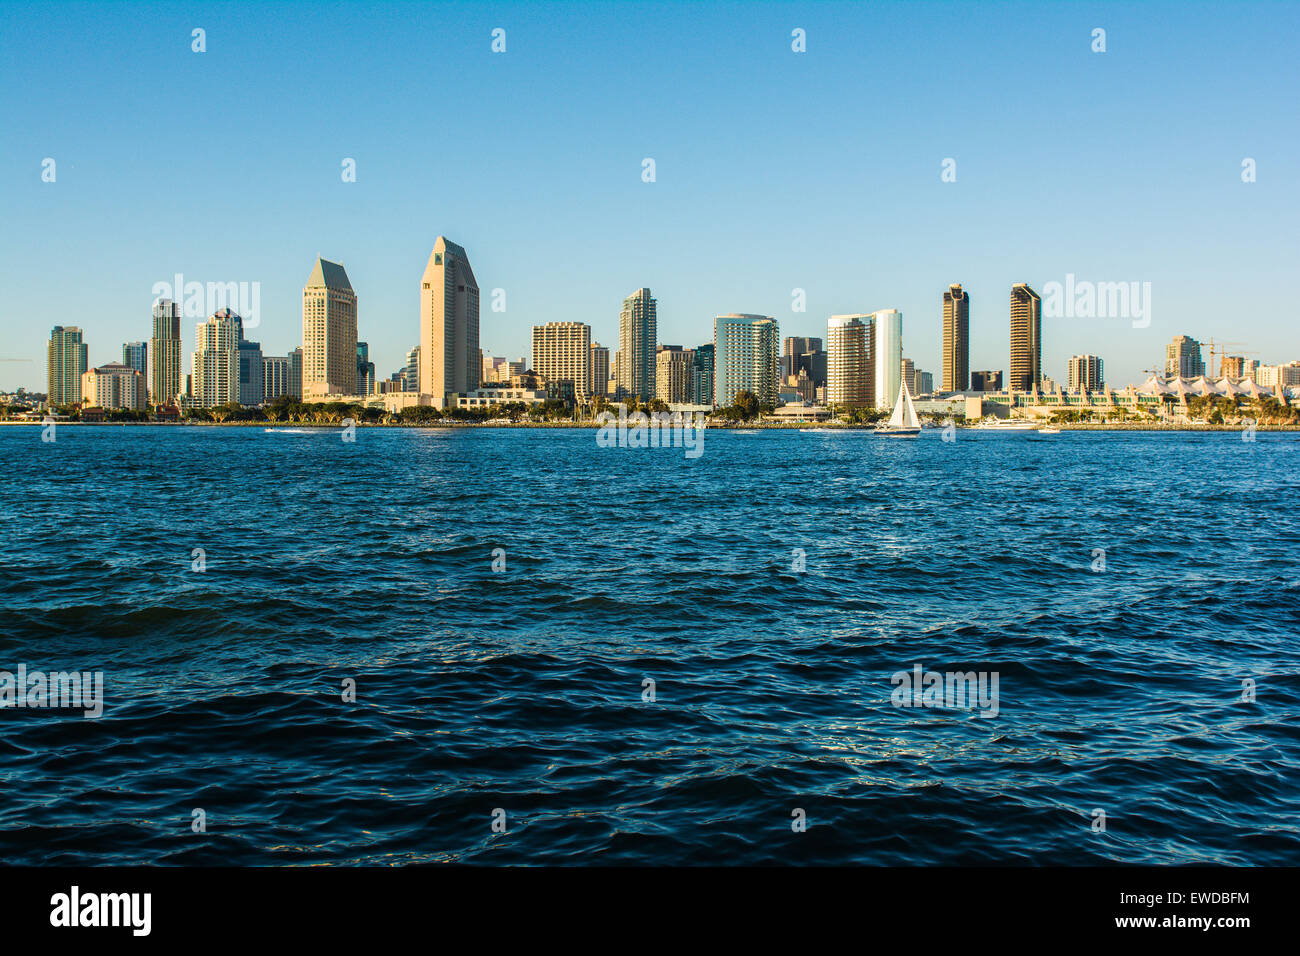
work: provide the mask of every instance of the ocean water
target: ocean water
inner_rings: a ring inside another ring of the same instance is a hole
[[[52,864],[929,864],[1300,864],[1300,508],[1300,435],[1068,432],[1051,438],[959,432],[956,442],[878,439],[862,433],[708,432],[700,458],[672,449],[599,448],[590,429],[360,430],[351,444],[333,430],[63,426],[48,444],[37,427],[0,427],[0,670],[103,672],[105,709],[98,720],[71,709],[0,708],[0,860]],[[997,705],[897,706],[895,673],[932,672],[997,675]]]

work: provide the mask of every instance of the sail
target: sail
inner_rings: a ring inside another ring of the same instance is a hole
[[[905,409],[903,398],[903,386],[900,386],[899,395],[895,403],[892,414],[888,422],[888,427],[892,429],[902,428],[904,419]]]
[[[907,427],[912,428],[919,428],[921,424],[919,417],[916,412],[914,404],[909,390],[906,389],[906,385],[904,383],[904,395],[906,403],[906,417],[905,422]]]
[[[899,393],[890,419],[887,426],[892,429],[905,428],[920,428],[920,421],[905,382],[900,383]]]

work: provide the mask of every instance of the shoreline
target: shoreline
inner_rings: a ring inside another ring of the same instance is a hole
[[[337,430],[343,427],[340,423],[271,422],[265,421],[211,422],[102,422],[58,421],[54,425],[62,427],[262,428],[266,430],[289,429]],[[551,429],[588,430],[602,428],[600,422],[545,422],[487,423],[456,421],[417,423],[355,423],[356,429]],[[1083,432],[1136,431],[1171,432],[1243,432],[1247,426],[1239,424],[1208,425],[1137,423],[1064,423],[1053,425],[1063,433],[1073,431]],[[734,431],[814,431],[873,432],[875,426],[848,425],[832,423],[757,423],[709,424],[707,430]],[[1255,424],[1255,432],[1300,432],[1300,425]],[[0,426],[45,427],[45,423],[38,421],[0,421]],[[956,425],[957,431],[984,431],[972,425]],[[941,431],[943,426],[926,426],[925,431]],[[1007,434],[1029,435],[1037,432],[1026,430]]]

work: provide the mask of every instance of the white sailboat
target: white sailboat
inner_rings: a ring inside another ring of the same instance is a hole
[[[894,406],[893,412],[887,424],[876,428],[873,434],[892,437],[917,437],[921,431],[921,424],[905,380],[900,383],[899,393]]]

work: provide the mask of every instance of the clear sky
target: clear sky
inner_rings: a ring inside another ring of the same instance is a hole
[[[261,282],[261,326],[248,334],[274,355],[301,344],[301,292],[317,254],[344,263],[359,299],[359,330],[384,378],[418,339],[418,283],[437,234],[465,246],[483,293],[481,345],[496,356],[529,353],[531,325],[561,319],[590,323],[594,339],[615,347],[621,298],[645,285],[657,296],[660,341],[691,346],[711,340],[713,315],[734,311],[775,315],[784,335],[824,335],[829,314],[902,309],[904,354],[939,376],[942,291],[958,281],[971,293],[971,369],[1007,369],[1009,286],[1078,280],[1151,282],[1151,325],[1101,318],[1044,318],[1043,372],[1061,380],[1070,354],[1101,354],[1112,385],[1141,379],[1176,333],[1233,340],[1267,363],[1300,359],[1294,288],[1300,249],[1299,3],[595,3],[507,4],[0,4],[0,389],[46,389],[45,348],[53,324],[83,326],[93,365],[120,359],[122,342],[149,338],[153,285],[181,272],[188,280]],[[1255,159],[1257,182],[1242,183],[1242,159]],[[192,53],[192,29],[206,30],[206,53]],[[343,159],[356,159],[356,182],[341,181]],[[1093,52],[1093,28],[1106,29],[1106,53]],[[506,312],[490,311],[494,288],[505,289]],[[806,30],[806,53],[791,50],[793,29]],[[944,159],[956,160],[956,182],[940,181]],[[506,30],[506,53],[492,53],[492,32]],[[195,321],[182,325],[187,369]],[[655,159],[656,182],[642,182],[644,158]],[[806,290],[806,312],[792,311],[794,288]],[[55,182],[42,182],[43,159],[55,159]]]

